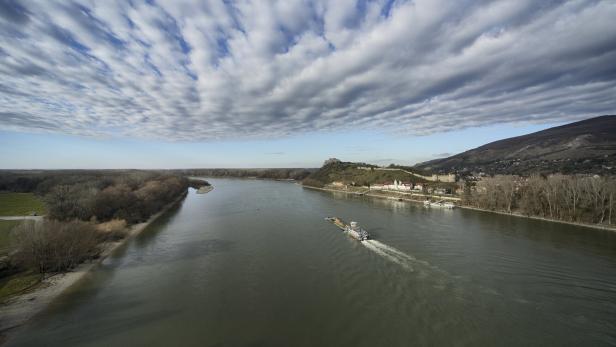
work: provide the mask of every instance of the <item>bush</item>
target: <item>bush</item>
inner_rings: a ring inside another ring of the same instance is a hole
[[[324,187],[324,183],[315,179],[309,178],[307,178],[302,181],[302,183],[303,185],[308,186],[320,188]]]
[[[126,220],[115,219],[96,225],[96,228],[99,233],[101,241],[117,241],[122,239],[126,237],[127,233],[126,227],[127,225]]]
[[[98,256],[97,242],[99,237],[97,233],[89,224],[81,222],[62,222],[50,220],[33,222],[25,222],[14,230],[13,234],[15,245],[17,250],[13,257],[21,265],[35,270],[41,273],[65,271],[74,267],[83,261]]]

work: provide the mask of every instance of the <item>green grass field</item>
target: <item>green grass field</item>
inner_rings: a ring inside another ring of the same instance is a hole
[[[31,193],[0,193],[0,216],[20,216],[29,215],[33,212],[35,212],[39,215],[45,214],[45,206],[42,200]]]
[[[12,228],[22,223],[22,221],[14,220],[0,220],[0,256],[4,255],[8,252],[10,245],[10,232]]]

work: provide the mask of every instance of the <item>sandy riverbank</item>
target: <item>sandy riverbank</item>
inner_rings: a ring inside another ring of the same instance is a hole
[[[63,292],[83,278],[119,247],[143,231],[154,221],[174,206],[181,202],[186,197],[187,192],[173,202],[164,207],[161,211],[152,216],[145,222],[133,225],[129,229],[126,237],[116,242],[110,242],[103,245],[103,249],[99,258],[82,264],[70,272],[52,275],[45,278],[35,289],[31,291],[10,299],[0,305],[0,345],[7,341],[11,334],[35,315],[42,310]]]
[[[475,207],[456,204],[456,207],[464,209],[473,210],[483,212],[493,213],[524,218],[539,220],[558,223],[584,227],[595,229],[611,231],[616,232],[616,227],[594,224],[565,221],[536,216],[529,216],[517,213],[509,213],[505,212],[488,210]],[[380,198],[392,200],[403,201],[417,203],[423,203],[423,200],[413,199],[384,194],[363,193],[327,188],[322,188],[307,186],[302,186],[311,189],[333,192],[342,193]]]

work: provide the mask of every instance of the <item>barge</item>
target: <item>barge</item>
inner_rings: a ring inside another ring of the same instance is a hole
[[[368,240],[370,236],[367,231],[359,226],[357,222],[351,221],[348,225],[339,218],[335,217],[327,217],[324,219],[332,223],[342,230],[342,231],[359,241],[363,241]]]

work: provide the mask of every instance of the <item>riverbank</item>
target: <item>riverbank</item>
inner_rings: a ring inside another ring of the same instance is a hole
[[[461,205],[457,207],[465,209],[498,214],[523,218],[533,219],[538,220],[557,223],[577,226],[609,231],[616,232],[616,227],[614,227],[603,225],[566,221],[556,219],[552,219],[538,216],[531,216],[518,213],[514,212],[510,213],[501,211],[488,210],[470,206]]]
[[[302,187],[318,190],[325,191],[350,194],[353,195],[373,197],[386,199],[400,201],[410,202],[423,204],[427,197],[428,198],[439,199],[451,201],[459,201],[459,198],[454,198],[439,196],[430,196],[422,194],[414,194],[391,192],[379,191],[379,193],[367,191],[355,191],[341,190],[329,188],[322,188],[310,186],[303,185]],[[412,196],[417,196],[417,199],[413,199]]]
[[[616,227],[594,224],[566,221],[536,216],[529,216],[514,212],[510,213],[499,211],[488,210],[466,205],[456,204],[456,207],[459,208],[478,211],[482,212],[493,213],[510,216],[525,218],[571,225],[584,227],[601,230],[616,232]],[[382,192],[378,194],[357,192],[342,190],[327,188],[323,188],[308,186],[302,186],[311,189],[341,193],[345,193],[353,195],[373,197],[399,201],[403,201],[417,203],[423,203],[424,200],[412,199],[403,197],[395,193],[388,195],[387,192]]]
[[[97,259],[81,264],[70,272],[56,274],[45,277],[39,285],[34,289],[23,294],[10,299],[0,305],[0,345],[7,341],[11,334],[35,315],[41,311],[63,292],[83,278],[93,269],[123,244],[143,231],[153,222],[170,209],[182,201],[187,196],[188,192],[186,192],[166,206],[160,211],[153,215],[145,222],[133,225],[129,228],[125,237],[120,240],[103,244],[101,254]]]

